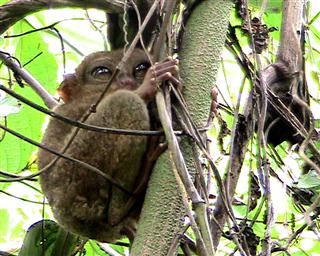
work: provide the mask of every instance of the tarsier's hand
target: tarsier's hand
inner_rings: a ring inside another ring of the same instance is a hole
[[[179,69],[178,65],[179,61],[171,57],[167,57],[167,58],[160,62],[155,63],[154,66],[150,67],[146,74],[143,82],[141,86],[137,90],[137,94],[143,99],[147,102],[154,98],[157,88],[160,83],[164,81],[171,81],[174,85],[178,86],[181,84],[177,76]]]

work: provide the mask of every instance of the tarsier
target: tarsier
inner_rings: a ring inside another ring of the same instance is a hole
[[[126,203],[132,195],[127,192],[132,192],[139,181],[142,163],[147,148],[148,140],[146,136],[138,136],[102,133],[81,129],[67,149],[65,154],[89,164],[97,168],[120,181],[127,191],[123,191],[105,178],[69,160],[60,158],[50,169],[41,174],[40,179],[42,189],[53,211],[55,218],[66,230],[84,237],[105,242],[113,241],[124,235],[131,234],[135,227],[141,208],[139,204],[129,209],[123,209]],[[147,105],[154,98],[158,83],[167,80],[178,81],[174,77],[178,71],[178,62],[172,58],[168,58],[150,68],[150,62],[145,52],[139,49],[135,49],[131,56],[120,71],[94,113],[90,115],[86,123],[98,126],[126,129],[143,130],[150,130],[150,120]],[[104,90],[112,74],[123,55],[123,49],[110,52],[99,52],[88,55],[77,68],[75,74],[67,76],[58,90],[64,102],[53,110],[71,119],[79,120],[82,116],[99,97]],[[41,143],[60,152],[70,137],[71,132],[74,127],[57,119],[51,118]],[[41,148],[39,152],[39,169],[43,168],[49,164],[56,156]],[[120,218],[125,210],[129,211],[124,218]]]
[[[310,126],[309,121],[310,117],[308,113],[305,108],[298,103],[293,100],[293,94],[297,94],[301,99],[307,103],[308,101],[307,97],[304,92],[303,84],[299,80],[297,76],[289,72],[287,65],[281,62],[272,65],[276,72],[277,78],[275,82],[271,84],[267,84],[272,91],[283,103],[287,108],[289,108],[299,121],[302,123],[306,130],[308,130]],[[266,121],[265,122],[265,130],[268,134],[267,141],[273,145],[276,146],[280,144],[284,141],[287,141],[293,144],[302,142],[303,138],[297,133],[295,129],[288,124],[287,120],[283,120],[271,104],[268,104]]]

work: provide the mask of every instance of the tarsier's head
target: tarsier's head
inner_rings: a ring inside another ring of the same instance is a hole
[[[87,56],[77,68],[75,74],[73,74],[66,76],[64,81],[58,90],[59,94],[65,102],[70,100],[76,94],[83,90],[88,90],[92,93],[96,92],[101,93],[107,84],[116,68],[123,56],[123,49],[119,49],[111,52],[96,52]],[[150,62],[148,57],[144,51],[140,49],[135,49],[129,58],[124,64],[118,74],[109,88],[109,92],[115,91],[121,89],[132,90],[136,90],[142,82],[150,66]]]

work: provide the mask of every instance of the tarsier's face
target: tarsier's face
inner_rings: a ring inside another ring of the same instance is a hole
[[[99,86],[103,87],[107,84],[116,68],[123,56],[123,49],[110,52],[97,52],[87,56],[84,60],[79,66],[76,71],[79,81],[80,85]],[[112,84],[109,91],[114,91],[120,89],[134,90],[138,88],[142,83],[147,71],[150,66],[150,62],[147,56],[143,51],[139,49],[135,49],[130,57],[126,63],[125,63]]]

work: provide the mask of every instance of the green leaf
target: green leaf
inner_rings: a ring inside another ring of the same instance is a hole
[[[36,148],[30,144],[6,132],[4,139],[0,142],[0,169],[6,170],[9,172],[17,172],[24,168],[28,163],[29,160],[32,153]],[[41,131],[40,133],[41,125],[44,119],[40,115],[28,107],[27,106],[23,106],[18,114],[12,115],[9,116],[7,121],[8,127],[18,132],[23,135],[38,141],[40,139]]]
[[[57,61],[49,50],[49,46],[44,40],[44,32],[39,32],[21,36],[16,48],[16,56],[24,66],[27,63],[27,65],[23,67],[32,74],[49,92],[54,93],[57,86],[57,70],[58,68]],[[14,26],[14,33],[21,33],[35,29],[27,21],[23,20]],[[39,56],[37,58],[33,59],[35,56]],[[28,63],[31,59],[32,61]]]
[[[55,90],[57,77],[57,64],[55,59],[49,51],[47,43],[42,38],[40,33],[33,33],[20,37],[17,44],[15,57],[17,57],[21,64],[27,63],[40,53],[40,55],[24,67],[25,69],[31,73],[48,91],[52,92]],[[24,168],[27,165],[31,155],[37,148],[22,140],[7,133],[5,137],[0,144],[0,169],[6,170],[10,172],[17,172]],[[41,136],[41,130],[45,115],[42,114],[28,106],[24,105],[19,113],[8,117],[7,123],[10,128],[23,135],[36,141],[39,141]],[[43,105],[42,101],[36,93],[27,85],[23,88],[15,85],[13,90],[34,102]],[[32,28],[26,21],[22,20],[14,26],[14,33],[18,34],[19,33],[31,30]]]
[[[2,243],[6,241],[6,235],[9,231],[9,220],[10,216],[8,210],[6,209],[0,209],[0,231],[1,229],[0,236],[0,243]]]
[[[282,0],[270,0],[268,1],[267,10],[269,12],[281,12],[282,10]],[[250,0],[249,2],[251,6],[255,7],[260,9],[264,1],[262,0]]]
[[[299,188],[316,188],[320,186],[320,179],[316,172],[314,171],[309,171],[307,174],[301,175],[296,186]]]
[[[91,240],[86,244],[85,249],[85,253],[86,251],[85,255],[88,256],[104,256],[109,255],[107,254],[101,249],[97,243],[98,242],[96,242],[92,240]]]
[[[58,224],[51,220],[43,220],[33,224],[28,230],[26,234],[19,255],[20,256],[66,256],[73,255],[74,250],[77,245],[79,241],[78,237],[70,233],[63,230]]]
[[[0,117],[5,117],[11,114],[19,113],[21,105],[20,104],[17,100],[11,97],[9,97],[0,91]]]
[[[11,0],[0,0],[0,5],[2,5],[10,1]]]

